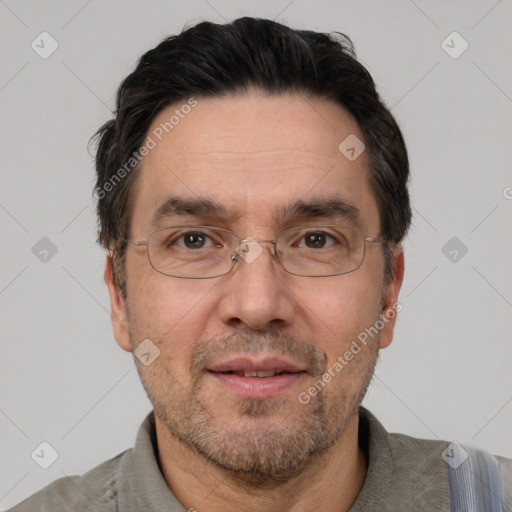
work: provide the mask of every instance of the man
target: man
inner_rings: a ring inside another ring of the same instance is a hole
[[[146,54],[118,90],[116,117],[100,128],[96,167],[100,241],[107,250],[105,280],[110,293],[114,334],[119,346],[133,353],[141,379],[154,408],[141,427],[134,447],[81,476],[58,480],[13,509],[17,511],[283,511],[512,510],[512,461],[440,441],[429,441],[388,434],[372,414],[360,406],[374,371],[379,351],[391,344],[405,262],[400,244],[409,228],[411,213],[407,188],[409,173],[406,148],[398,126],[377,95],[371,75],[355,58],[349,38],[294,30],[271,21],[244,18],[227,25],[202,23],[166,40]]]

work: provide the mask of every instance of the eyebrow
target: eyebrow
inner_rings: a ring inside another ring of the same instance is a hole
[[[222,218],[233,217],[229,213],[225,206],[218,202],[207,198],[187,198],[169,197],[158,207],[153,216],[151,222],[153,225],[157,225],[163,218],[175,215],[205,216],[207,215]]]
[[[279,224],[292,221],[305,220],[322,217],[330,219],[339,219],[347,222],[356,227],[361,227],[361,217],[359,209],[349,201],[337,197],[331,198],[315,198],[309,201],[300,200],[280,208],[275,216],[275,222]],[[239,213],[229,211],[222,203],[209,198],[190,198],[168,197],[156,210],[152,218],[151,223],[156,226],[162,219],[175,215],[205,216],[234,221],[240,217]]]
[[[360,211],[355,205],[348,201],[337,197],[332,198],[321,198],[313,199],[307,202],[300,200],[288,206],[281,208],[277,218],[278,222],[284,222],[290,219],[307,219],[321,217],[339,219],[348,222],[356,227],[361,227],[361,216]]]

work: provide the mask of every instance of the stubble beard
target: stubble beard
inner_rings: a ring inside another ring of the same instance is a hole
[[[156,376],[155,369],[151,372],[138,365],[140,377],[147,394],[154,407],[155,413],[171,435],[236,481],[255,487],[273,487],[294,478],[318,460],[319,456],[336,443],[357,412],[372,378],[378,355],[377,344],[365,347],[365,354],[357,354],[362,359],[344,368],[333,380],[339,379],[339,385],[328,393],[331,383],[321,390],[305,405],[299,404],[296,397],[256,399],[233,398],[230,402],[231,409],[235,408],[239,421],[226,424],[215,413],[227,406],[222,397],[219,405],[203,402],[200,397],[202,381],[198,369],[212,347],[222,347],[228,353],[235,348],[245,352],[259,352],[270,347],[288,355],[297,355],[297,342],[278,335],[268,335],[255,344],[254,337],[237,334],[219,340],[199,341],[191,367],[192,383],[188,391],[168,369],[172,366],[160,361],[159,371],[165,373]],[[312,345],[302,345],[301,350],[305,347],[309,358],[316,361],[316,381],[325,371],[325,354],[321,353]],[[161,383],[167,383],[167,389],[163,389]],[[297,400],[296,404],[290,405],[290,400]]]

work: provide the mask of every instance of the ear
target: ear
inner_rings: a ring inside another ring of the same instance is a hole
[[[402,305],[398,303],[398,296],[402,285],[404,273],[404,256],[402,247],[398,245],[393,249],[394,261],[394,278],[386,285],[382,314],[382,321],[385,325],[382,329],[379,344],[379,348],[387,348],[392,342],[394,328],[398,312],[402,309]]]
[[[129,334],[129,324],[126,304],[121,291],[118,287],[115,278],[111,254],[107,254],[104,275],[104,279],[109,291],[111,306],[111,320],[115,338],[120,347],[128,352],[132,352]]]

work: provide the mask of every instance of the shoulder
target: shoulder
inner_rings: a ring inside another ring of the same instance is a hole
[[[380,507],[380,510],[450,510],[450,503],[466,503],[468,494],[489,503],[499,501],[499,495],[506,510],[512,510],[512,459],[496,456],[475,448],[448,441],[423,439],[401,434],[387,432],[380,422],[366,409],[360,408],[360,442],[369,459],[367,478],[354,511],[367,510],[379,504],[385,503],[388,508]],[[485,507],[480,510],[494,511],[494,508]],[[462,506],[460,510],[473,509]]]
[[[438,441],[419,439],[399,434],[390,434],[389,441],[391,449],[394,453],[393,461],[395,465],[399,467],[399,471],[410,479],[419,481],[432,492],[441,484],[440,478],[435,478],[434,474],[447,476],[442,478],[448,480],[448,486],[451,502],[463,505],[460,509],[469,510],[472,504],[479,503],[482,508],[476,508],[491,512],[495,510],[512,510],[512,459],[495,455],[475,447],[454,442]],[[468,498],[468,493],[472,494],[473,498]]]
[[[66,476],[53,482],[11,509],[7,512],[32,512],[36,510],[40,512],[61,512],[72,510],[79,510],[85,512],[112,512],[117,511],[117,498],[119,478],[117,476],[121,467],[131,458],[132,449],[129,449],[95,467],[83,475]]]
[[[433,499],[442,511],[449,502],[449,486],[447,466],[442,454],[449,443],[445,441],[423,439],[401,434],[394,433],[389,435],[388,439],[394,475],[400,475],[399,480],[394,484],[399,492],[409,497],[414,496],[413,501],[426,504]]]

